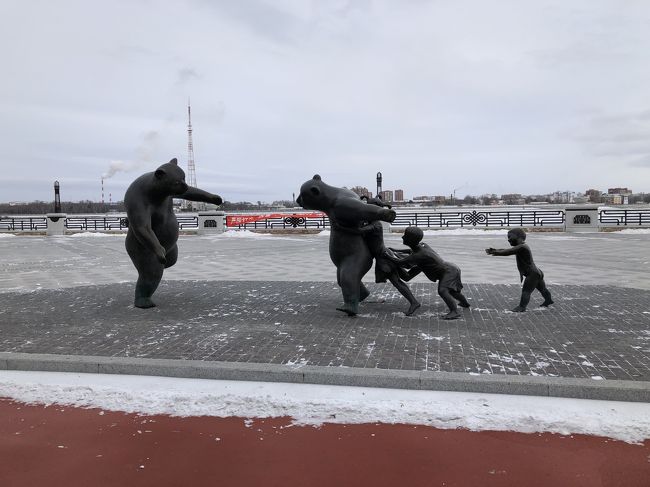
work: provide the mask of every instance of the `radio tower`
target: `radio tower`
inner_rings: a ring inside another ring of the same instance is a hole
[[[188,97],[188,149],[187,172],[187,181],[188,185],[193,187],[197,187],[195,166],[192,136],[191,111],[190,100]],[[192,201],[186,201],[187,209],[191,210],[193,207]]]

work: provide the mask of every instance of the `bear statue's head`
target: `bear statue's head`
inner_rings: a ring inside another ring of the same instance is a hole
[[[325,194],[325,189],[327,185],[323,183],[319,175],[314,175],[312,179],[305,182],[301,187],[299,197],[295,200],[299,205],[306,209],[324,211],[329,209],[330,202]]]
[[[161,192],[167,195],[177,196],[187,192],[188,186],[185,180],[185,173],[178,165],[176,157],[169,162],[160,166],[154,173],[155,181],[156,179],[156,188]]]

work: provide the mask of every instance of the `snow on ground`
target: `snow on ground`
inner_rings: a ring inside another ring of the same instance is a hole
[[[636,235],[645,234],[650,234],[650,228],[627,228],[619,231],[611,232],[613,234],[632,234]]]
[[[270,234],[260,233],[253,232],[249,230],[232,230],[230,229],[220,234],[212,235],[210,237],[229,238],[274,238],[274,236]]]
[[[650,404],[508,395],[386,389],[319,385],[253,382],[114,375],[12,371],[0,371],[0,396],[27,403],[54,404],[151,415],[241,417],[248,418],[291,417],[295,425],[320,425],[324,423],[390,423],[426,425],[446,429],[464,428],[472,430],[487,430],[598,435],[637,444],[650,437]]]
[[[0,238],[16,237],[16,235],[14,234],[8,233],[4,233],[0,232]]]
[[[278,240],[276,239],[289,240],[301,240],[299,235],[265,233],[259,232],[254,232],[246,229],[238,230],[229,229],[225,232],[211,235],[206,235],[200,236],[200,238],[207,239],[218,239],[216,240],[227,238],[246,238],[262,240],[267,239]]]
[[[120,233],[95,232],[79,232],[81,233],[76,233],[68,235],[65,237],[76,238],[95,238],[116,237],[114,236],[122,237],[126,237],[126,232]]]
[[[486,235],[490,236],[497,235],[507,235],[509,229],[493,229],[471,228],[444,228],[446,229],[434,230],[424,230],[423,232],[425,236],[448,236],[461,235],[482,236]]]

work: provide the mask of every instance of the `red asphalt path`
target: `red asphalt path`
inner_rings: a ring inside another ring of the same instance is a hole
[[[650,440],[639,446],[599,437],[456,430],[443,430],[425,426],[377,424],[348,425],[326,424],[318,428],[307,426],[291,426],[289,418],[246,419],[236,418],[151,416],[57,406],[28,405],[0,398],[0,487],[153,486],[283,486],[370,486],[374,487],[419,486],[588,486],[650,486]]]

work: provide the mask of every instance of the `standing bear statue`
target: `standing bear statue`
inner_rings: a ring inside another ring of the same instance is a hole
[[[175,157],[169,162],[160,166],[153,172],[146,173],[133,181],[127,190],[124,199],[129,225],[125,243],[127,252],[138,272],[138,278],[135,290],[134,306],[140,308],[149,308],[157,305],[150,299],[161,281],[164,269],[172,266],[176,263],[178,255],[177,241],[179,232],[177,220],[173,211],[173,198],[176,198],[219,205],[223,202],[221,197],[187,185],[184,172],[179,166]]]
[[[315,175],[312,179],[304,183],[301,187],[297,203],[305,209],[322,211],[327,214],[332,224],[329,245],[330,257],[337,269],[337,282],[342,291],[344,306],[337,309],[353,316],[358,313],[359,305],[370,293],[362,282],[362,278],[372,267],[373,258],[363,236],[359,233],[345,231],[340,228],[358,228],[363,223],[379,220],[389,222],[395,221],[396,213],[392,210],[361,201],[356,193],[348,189],[335,187],[325,184],[319,175]]]

